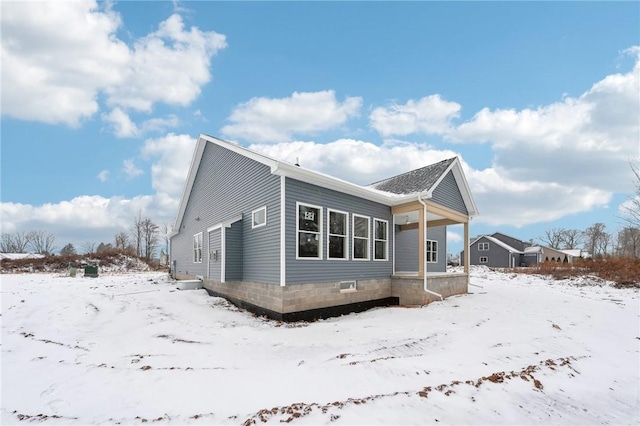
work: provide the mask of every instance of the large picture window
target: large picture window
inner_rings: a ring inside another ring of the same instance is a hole
[[[328,259],[348,259],[348,214],[344,212],[328,209]]]
[[[374,260],[387,260],[388,256],[388,222],[384,220],[374,219]]]
[[[426,240],[426,262],[433,263],[437,263],[438,243],[437,241],[433,240]]]
[[[353,260],[369,260],[369,244],[370,232],[369,217],[353,214]]]
[[[203,237],[203,233],[199,233],[194,235],[193,246],[194,249],[193,256],[194,263],[202,263],[202,251]]]
[[[310,259],[322,259],[322,208],[317,206],[297,203],[297,258]]]

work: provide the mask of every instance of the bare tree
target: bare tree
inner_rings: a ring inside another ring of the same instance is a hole
[[[545,231],[544,236],[538,238],[548,246],[555,249],[559,249],[563,241],[564,235],[564,229],[560,228],[556,228],[549,230]]]
[[[609,244],[611,243],[611,235],[605,231],[606,225],[602,223],[596,223],[589,227],[584,231],[585,249],[592,254],[593,257],[604,256],[607,254]]]
[[[96,253],[99,253],[107,251],[113,249],[113,247],[110,243],[106,243],[106,244],[101,242],[98,246],[97,245]]]
[[[82,250],[86,253],[90,254],[95,253],[96,249],[96,243],[93,241],[87,241],[82,244]]]
[[[630,163],[630,165],[634,175],[634,181],[635,191],[628,201],[621,206],[621,209],[623,214],[623,218],[631,227],[640,228],[640,161]]]
[[[26,249],[29,244],[29,233],[23,232],[17,232],[13,233],[2,233],[0,239],[0,252],[7,253],[24,253]]]
[[[115,248],[123,250],[127,249],[129,246],[129,235],[124,232],[120,232],[116,234],[115,235]]]
[[[625,227],[618,232],[617,245],[617,255],[627,257],[640,258],[640,229],[635,227]]]
[[[34,253],[49,255],[53,254],[55,250],[55,236],[51,233],[40,230],[29,232],[28,236],[29,240],[29,246]]]
[[[144,255],[145,259],[150,260],[153,256],[157,248],[158,242],[159,227],[149,218],[145,218],[142,222],[142,226],[144,246]]]
[[[143,221],[142,214],[143,213],[139,212],[137,217],[134,217],[134,222],[132,228],[132,233],[131,235],[133,244],[135,249],[136,255],[142,257],[143,253],[142,247],[144,243],[143,228]]]
[[[578,248],[578,246],[582,244],[583,240],[583,233],[581,230],[573,229],[564,229],[563,232],[562,244],[564,249],[574,249]]]

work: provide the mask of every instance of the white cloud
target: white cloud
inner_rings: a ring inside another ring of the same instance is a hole
[[[533,109],[482,109],[473,118],[454,129],[445,136],[453,141],[463,143],[488,142],[496,153],[495,166],[500,168],[503,178],[519,181],[540,181],[578,187],[583,186],[613,192],[623,190],[621,184],[627,171],[625,165],[630,158],[636,158],[640,152],[640,61],[636,60],[634,68],[628,72],[609,75],[597,82],[588,90],[577,98],[566,97],[560,101]]]
[[[145,157],[154,160],[151,169],[152,186],[155,190],[154,194],[136,196],[129,199],[121,197],[104,197],[97,195],[76,197],[70,200],[57,203],[49,203],[38,206],[8,202],[0,203],[0,215],[2,232],[13,232],[21,230],[46,229],[55,234],[59,244],[71,242],[78,247],[84,242],[89,241],[111,242],[116,232],[128,232],[135,218],[140,212],[143,216],[152,218],[157,224],[173,224],[196,141],[191,136],[170,134],[165,137],[147,140],[140,153]],[[142,173],[130,158],[123,163],[125,171],[134,175]],[[107,169],[98,173],[98,178],[109,176]]]
[[[456,152],[445,150],[436,150],[425,144],[419,144],[399,142],[387,142],[381,146],[368,142],[350,139],[341,139],[330,143],[324,144],[300,141],[270,145],[266,144],[255,144],[248,147],[253,150],[275,158],[295,163],[297,158],[302,167],[318,171],[358,184],[367,184],[439,161],[456,156]]]
[[[102,182],[106,182],[108,179],[109,175],[109,171],[107,170],[102,170],[102,171],[98,173],[97,178]]]
[[[424,97],[417,101],[410,100],[404,105],[394,104],[388,107],[379,107],[374,109],[370,115],[371,126],[383,136],[396,135],[405,135],[417,133],[430,134],[447,134],[451,129],[451,120],[458,117],[461,109],[460,104],[443,100],[439,94]]]
[[[144,173],[142,170],[135,166],[133,159],[127,159],[123,161],[123,165],[122,170],[127,177],[127,178],[131,179],[143,174]]]
[[[122,84],[107,86],[104,91],[108,94],[107,104],[115,106],[120,106],[140,111],[150,112],[154,103],[161,102],[172,105],[186,106],[200,94],[200,87],[211,80],[209,69],[211,57],[226,46],[225,36],[212,32],[204,32],[195,27],[185,30],[181,15],[174,14],[160,24],[158,30],[135,42]]]
[[[66,1],[62,2],[2,2],[1,22],[2,26],[2,113],[19,119],[77,126],[100,110],[99,96],[104,95],[112,112],[103,117],[122,135],[133,136],[135,127],[122,115],[127,109],[150,112],[155,103],[186,106],[200,94],[200,87],[211,80],[209,69],[211,57],[226,46],[225,37],[214,32],[185,27],[180,15],[174,14],[160,24],[158,30],[134,42],[132,48],[117,38],[116,31],[122,27],[121,16],[110,8],[110,2],[98,4],[94,1]]]
[[[188,135],[180,135],[170,134],[161,138],[146,140],[141,154],[146,158],[156,158],[151,168],[152,185],[157,194],[162,194],[165,198],[166,202],[172,203],[177,211],[179,201],[184,185],[191,161],[196,142],[197,140]]]
[[[136,125],[122,109],[118,108],[114,108],[110,113],[102,115],[102,121],[110,125],[115,135],[119,138],[134,137],[138,135],[139,131]]]
[[[347,97],[342,103],[337,100],[333,90],[316,92],[294,92],[291,97],[278,99],[259,97],[253,98],[235,108],[229,118],[232,124],[222,127],[222,133],[229,137],[250,140],[254,142],[287,142],[296,134],[311,134],[321,131],[332,129],[344,123],[351,117],[355,116],[359,113],[363,100],[359,97]]]

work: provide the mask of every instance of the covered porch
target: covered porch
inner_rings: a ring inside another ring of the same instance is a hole
[[[400,303],[404,305],[421,305],[453,295],[467,293],[469,281],[469,250],[464,250],[464,271],[455,273],[447,272],[446,239],[446,227],[452,225],[464,225],[463,247],[469,247],[469,216],[438,204],[430,200],[417,200],[392,207],[393,219],[394,245],[392,288],[393,295],[400,298]]]

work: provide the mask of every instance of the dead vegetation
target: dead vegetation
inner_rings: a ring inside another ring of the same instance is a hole
[[[43,258],[35,259],[2,259],[0,262],[0,273],[56,272],[65,272],[72,268],[81,269],[90,266],[97,266],[103,271],[148,271],[152,270],[161,271],[167,269],[156,262],[147,260],[134,254],[130,250],[112,249],[108,249],[100,252],[88,254],[78,254],[63,256],[47,256]]]
[[[574,260],[573,264],[552,262],[545,262],[532,266],[508,270],[517,273],[544,275],[552,277],[557,280],[561,280],[588,276],[602,280],[614,282],[616,288],[640,288],[640,259],[636,258],[606,257],[607,258],[589,259],[582,259]]]

